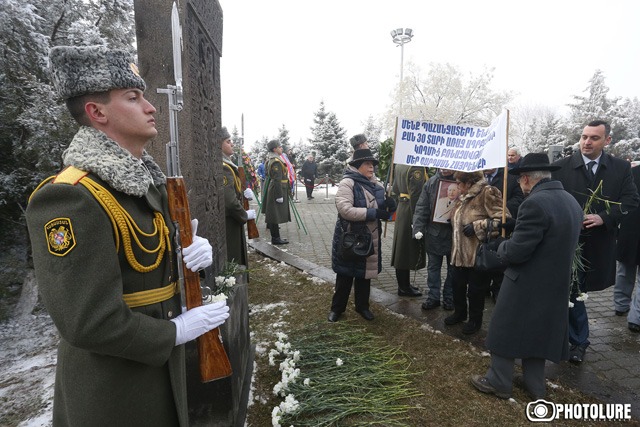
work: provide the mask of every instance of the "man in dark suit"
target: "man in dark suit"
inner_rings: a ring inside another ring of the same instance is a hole
[[[508,173],[519,175],[519,184],[525,194],[529,194],[520,207],[512,237],[500,244],[496,252],[508,261],[500,297],[497,301],[489,327],[486,344],[491,353],[491,365],[485,376],[476,375],[471,378],[472,384],[481,392],[494,394],[505,399],[511,396],[515,358],[522,359],[523,377],[524,386],[533,399],[543,398],[546,392],[544,371],[546,359],[556,362],[568,359],[568,302],[572,260],[579,238],[582,220],[582,211],[578,203],[564,189],[560,182],[551,180],[551,172],[559,167],[550,165],[547,155],[542,153],[531,153],[523,158],[519,167],[513,169]]]
[[[614,300],[615,314],[619,316],[627,315],[628,329],[636,333],[640,332],[640,287],[636,284],[639,280],[637,275],[640,262],[640,209],[637,209],[625,216],[621,222],[619,235],[617,240],[616,255],[617,262],[616,280],[614,288]],[[632,167],[632,173],[636,187],[640,189],[640,167]],[[634,286],[636,287],[635,294],[633,298]]]
[[[571,301],[574,305],[569,311],[569,320],[570,362],[581,363],[589,343],[589,329],[587,312],[584,301],[575,299],[582,293],[606,289],[615,283],[615,249],[618,226],[624,215],[637,207],[640,199],[632,177],[630,165],[627,161],[613,157],[603,150],[611,141],[611,127],[606,121],[594,120],[584,127],[579,143],[581,150],[568,157],[558,160],[553,164],[561,167],[553,175],[554,179],[561,181],[564,187],[578,202],[584,210],[592,193],[601,185],[601,198],[592,202],[584,216],[582,232],[580,238],[582,249],[582,256],[586,265],[585,271],[579,271],[572,289]],[[605,204],[604,200],[612,203]]]

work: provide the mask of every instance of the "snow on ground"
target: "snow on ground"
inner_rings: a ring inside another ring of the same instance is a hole
[[[36,315],[25,315],[2,324],[0,332],[0,425],[15,425],[23,427],[42,427],[51,425],[53,394],[56,360],[56,351],[59,338],[51,319],[46,313]]]

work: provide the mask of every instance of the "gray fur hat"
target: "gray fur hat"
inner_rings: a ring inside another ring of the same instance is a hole
[[[215,140],[219,143],[220,143],[231,137],[231,136],[226,127],[219,127],[215,132]]]
[[[145,81],[141,78],[137,67],[128,53],[122,50],[113,50],[103,46],[87,46],[83,47],[67,46],[60,46],[52,48],[49,55],[51,75],[54,85],[61,98],[66,99],[91,93],[104,92],[114,89],[137,88],[144,91],[146,87]]]
[[[269,152],[273,151],[276,148],[282,145],[278,140],[272,140],[267,144],[267,148]]]
[[[355,150],[358,145],[368,142],[367,141],[366,136],[363,134],[358,134],[350,138],[350,143]]]

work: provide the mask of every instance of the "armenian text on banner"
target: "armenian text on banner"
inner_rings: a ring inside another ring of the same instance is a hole
[[[443,124],[426,121],[410,120],[399,117],[395,136],[394,163],[401,164],[431,167],[470,172],[480,170],[504,167],[506,162],[508,113],[505,109],[488,127],[476,127],[464,125]]]

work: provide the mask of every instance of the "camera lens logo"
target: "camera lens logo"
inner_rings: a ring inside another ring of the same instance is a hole
[[[548,422],[554,420],[556,417],[556,406],[551,402],[549,402],[543,399],[538,399],[538,400],[528,403],[526,409],[526,415],[529,421],[536,422]]]

